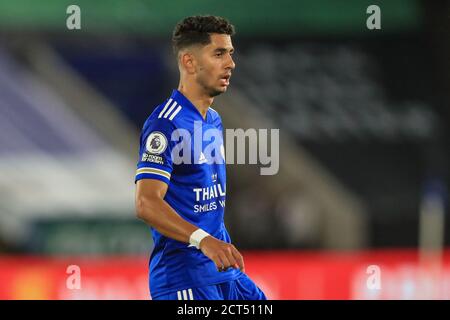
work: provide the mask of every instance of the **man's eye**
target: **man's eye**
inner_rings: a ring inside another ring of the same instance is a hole
[[[222,53],[216,53],[216,54],[214,55],[218,57],[222,55]]]

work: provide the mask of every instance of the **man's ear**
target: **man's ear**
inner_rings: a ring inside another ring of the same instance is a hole
[[[179,60],[182,67],[186,70],[188,74],[192,74],[195,73],[195,69],[196,63],[194,55],[191,52],[187,51],[182,51],[184,52],[180,52],[180,56]]]

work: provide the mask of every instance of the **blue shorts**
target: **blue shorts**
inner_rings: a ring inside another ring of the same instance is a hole
[[[268,300],[261,289],[257,287],[255,283],[246,275],[242,274],[238,279],[214,285],[194,288],[188,288],[161,295],[157,295],[151,299],[155,300]]]

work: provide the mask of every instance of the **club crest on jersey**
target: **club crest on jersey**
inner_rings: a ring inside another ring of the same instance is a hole
[[[163,133],[156,131],[151,133],[148,137],[146,142],[146,146],[147,152],[151,154],[158,155],[162,153],[166,150],[167,146],[167,139]]]

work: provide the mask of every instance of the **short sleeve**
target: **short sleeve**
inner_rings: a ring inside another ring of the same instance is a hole
[[[174,131],[174,126],[172,122],[166,119],[156,118],[154,119],[149,119],[145,124],[142,131],[140,139],[140,144],[139,159],[135,178],[135,182],[142,179],[156,179],[169,184],[173,168],[172,151],[174,143],[171,139],[172,132]]]

